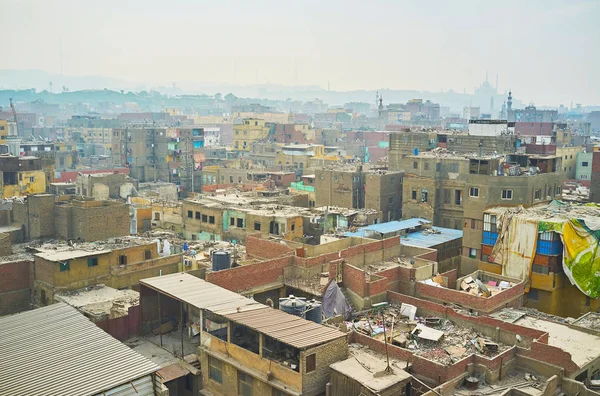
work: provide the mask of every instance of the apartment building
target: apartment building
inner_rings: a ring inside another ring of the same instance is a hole
[[[8,198],[18,196],[25,196],[29,194],[46,193],[46,174],[43,169],[42,164],[42,160],[36,157],[28,156],[19,157],[8,155],[4,155],[0,157],[0,167],[1,177],[0,184],[2,191],[2,198]]]
[[[243,119],[241,124],[235,125],[233,127],[233,150],[244,152],[249,152],[254,142],[264,140],[268,137],[270,130],[270,126],[266,123],[264,119],[250,118]]]
[[[403,172],[391,172],[384,168],[376,167],[363,164],[345,164],[343,165],[333,165],[323,169],[315,169],[315,188],[316,206],[336,206],[345,208],[366,209],[373,209],[381,212],[383,217],[380,222],[402,219],[402,194]]]

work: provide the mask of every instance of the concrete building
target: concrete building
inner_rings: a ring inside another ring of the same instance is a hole
[[[167,395],[168,391],[162,384],[160,377],[156,375],[160,367],[119,342],[94,324],[74,308],[62,303],[11,316],[0,318],[0,325],[3,329],[4,335],[0,341],[0,359],[11,364],[0,366],[0,392],[4,395],[31,395],[36,394],[79,395],[116,394],[126,395],[149,396]],[[37,356],[32,361],[31,356]],[[65,358],[68,350],[69,357]]]
[[[592,170],[593,152],[581,152],[581,151],[576,154],[576,165],[575,180],[592,180]]]
[[[590,188],[590,201],[593,202],[600,203],[600,148],[596,147],[594,150],[592,157],[591,187]]]
[[[66,244],[52,245],[43,245],[35,250],[33,267],[35,275],[33,282],[33,290],[32,301],[35,306],[45,306],[53,303],[55,294],[79,289],[101,283],[116,289],[136,287],[140,279],[161,274],[168,274],[178,272],[182,266],[180,254],[172,254],[168,251],[159,252],[158,244],[150,239],[138,238],[125,238],[112,240],[98,241],[94,243],[77,244],[72,246]]]
[[[600,308],[597,285],[599,276],[589,265],[597,256],[598,239],[587,231],[584,224],[592,222],[600,215],[600,208],[578,204],[564,204],[558,201],[547,204],[540,204],[527,209],[496,207],[484,210],[483,229],[478,231],[481,235],[481,256],[478,268],[522,280],[528,283],[525,305],[548,313],[566,317],[578,317],[584,313],[594,311]],[[574,259],[577,253],[591,246],[592,252],[589,256]]]
[[[250,151],[253,143],[258,141],[265,140],[269,134],[270,128],[263,119],[252,118],[242,119],[242,123],[233,127],[233,149],[237,151],[246,152]]]
[[[262,304],[188,274],[175,274],[142,280],[140,284],[140,300],[142,311],[142,329],[153,329],[173,317],[180,327],[193,328],[199,343],[197,351],[202,368],[202,381],[205,389],[216,394],[305,395],[318,395],[324,392],[331,371],[328,365],[348,357],[348,346],[345,334],[335,329],[309,321]]]
[[[399,219],[402,217],[402,194],[403,172],[391,172],[385,169],[358,164],[347,164],[345,165],[335,165],[322,169],[315,169],[315,188],[316,206],[333,206],[358,209],[371,209],[382,212],[382,222]]]
[[[563,170],[564,175],[565,179],[577,179],[577,169],[579,165],[577,158],[579,154],[583,151],[583,147],[579,146],[562,146],[562,148],[559,144],[556,148],[556,155],[561,158]]]
[[[78,176],[75,181],[76,189],[76,194],[81,196],[98,200],[102,200],[126,198],[132,195],[137,182],[126,175],[121,173],[108,173],[83,174]]]
[[[42,160],[36,157],[27,156],[25,157],[19,157],[8,155],[2,155],[0,158],[0,170],[2,178],[0,181],[0,186],[2,186],[2,198],[7,198],[42,193],[46,192],[46,175],[42,167]]]

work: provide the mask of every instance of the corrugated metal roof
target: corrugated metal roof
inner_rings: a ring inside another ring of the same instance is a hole
[[[161,368],[106,333],[91,322],[74,308],[63,303],[59,303],[42,308],[6,317],[0,319],[0,395],[55,395],[66,396],[93,395],[155,372]]]
[[[368,237],[371,233],[386,234],[393,233],[431,223],[429,220],[421,218],[414,218],[400,221],[393,221],[377,224],[375,224],[364,227],[359,228],[359,230],[355,232],[349,232],[345,233],[345,236],[349,236]]]
[[[266,307],[264,305],[238,294],[201,279],[185,273],[176,273],[157,277],[140,280],[140,283],[153,289],[158,290],[162,293],[202,309],[205,309],[220,315],[236,312],[240,309],[244,311],[259,309]]]
[[[179,273],[152,278],[140,280],[141,284],[161,292],[174,298],[225,317],[232,321],[246,326],[275,339],[297,348],[305,348],[346,336],[339,331],[272,308],[186,273]]]
[[[460,230],[438,227],[434,227],[432,228],[441,232],[439,233],[425,233],[425,231],[416,232],[407,234],[406,237],[402,237],[401,244],[422,247],[431,247],[463,237],[463,232]]]
[[[265,306],[263,309],[250,312],[243,312],[224,315],[230,320],[244,325],[268,336],[284,343],[300,349],[324,343],[345,336],[345,334],[336,329],[324,326],[291,314]]]

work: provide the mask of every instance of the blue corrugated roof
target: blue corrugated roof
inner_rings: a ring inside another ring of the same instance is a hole
[[[370,225],[365,227],[362,227],[355,232],[349,232],[345,233],[345,236],[367,237],[373,233],[384,234],[394,233],[397,232],[422,225],[431,223],[431,221],[421,218],[414,218],[400,221],[393,221],[377,224]]]
[[[437,234],[431,233],[427,234],[422,231],[407,234],[406,237],[401,237],[401,243],[407,245],[422,247],[431,247],[463,237],[463,233],[461,230],[457,230],[448,228],[436,227],[432,228],[441,232]]]

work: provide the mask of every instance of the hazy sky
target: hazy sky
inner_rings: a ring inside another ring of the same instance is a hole
[[[185,81],[247,84],[266,83],[330,86],[332,90],[374,89],[378,88],[471,91],[483,81],[487,70],[493,83],[498,71],[501,91],[511,88],[524,101],[544,105],[564,103],[600,104],[600,0],[495,0],[451,1],[447,0],[381,1],[328,0],[272,1],[251,0],[231,1],[171,0],[0,0],[0,30],[3,36],[1,69],[37,69],[60,74],[60,43],[62,37],[63,71],[65,75],[96,75],[150,83]]]

